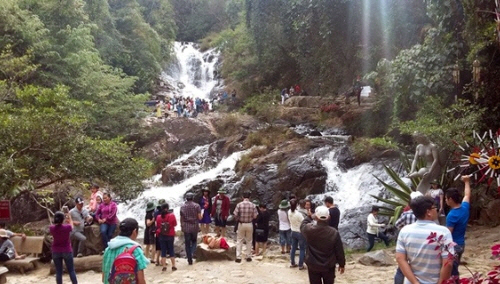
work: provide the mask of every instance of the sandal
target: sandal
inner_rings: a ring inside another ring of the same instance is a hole
[[[163,267],[162,270],[162,272],[165,272],[167,269],[167,267]]]
[[[158,262],[156,262],[155,266],[160,266],[160,263]]]
[[[178,269],[175,267],[176,266],[172,267],[172,271],[176,271]]]

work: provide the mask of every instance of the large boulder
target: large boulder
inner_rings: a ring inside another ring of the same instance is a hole
[[[100,227],[96,224],[92,224],[94,225],[84,227],[84,235],[85,235],[87,239],[86,238],[85,246],[83,254],[86,256],[91,255],[97,255],[101,253],[104,249],[100,232]],[[117,236],[119,232],[119,228],[117,227],[113,236],[113,237]]]
[[[500,224],[500,214],[497,213],[500,212],[500,199],[496,199],[489,202],[488,203],[485,208],[482,209],[480,215],[480,222],[483,224],[487,225],[496,226]]]
[[[175,184],[183,180],[184,178],[184,173],[177,168],[175,167],[167,167],[163,169],[161,173],[162,175],[161,179],[163,184]]]
[[[226,240],[230,248],[226,250],[224,249],[210,249],[207,244],[201,243],[198,245],[195,253],[197,261],[218,260],[236,260],[236,246],[234,242],[226,237]]]
[[[389,255],[385,250],[376,250],[378,251],[369,252],[364,254],[358,261],[362,264],[368,266],[390,266],[395,265],[395,262],[393,256]]]

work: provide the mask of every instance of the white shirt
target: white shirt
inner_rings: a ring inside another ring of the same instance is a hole
[[[288,217],[290,222],[291,230],[295,232],[300,232],[300,227],[302,222],[304,218],[303,214],[301,213],[296,209],[293,213],[290,209],[288,212]]]
[[[370,213],[367,218],[367,233],[377,235],[378,233],[378,228],[381,227],[386,226],[383,224],[378,224],[378,221],[376,217],[371,213]]]
[[[279,230],[286,231],[291,229],[290,224],[287,213],[287,211],[280,209],[278,210],[279,226]]]

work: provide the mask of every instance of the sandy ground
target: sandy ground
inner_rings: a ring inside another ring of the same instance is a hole
[[[147,283],[163,283],[167,284],[190,283],[274,283],[278,284],[293,283],[308,283],[307,270],[300,271],[296,268],[289,268],[289,258],[282,256],[275,248],[264,257],[256,257],[250,262],[237,263],[230,261],[197,262],[190,267],[185,259],[177,259],[177,271],[173,272],[169,267],[167,272],[161,272],[161,268],[152,264],[145,270]],[[468,229],[467,238],[467,244],[463,259],[471,270],[485,273],[494,265],[499,265],[500,261],[490,260],[490,246],[500,242],[500,227],[490,228],[477,226]],[[392,283],[392,278],[396,269],[396,265],[385,267],[376,267],[360,265],[356,260],[363,254],[350,254],[347,258],[347,263],[344,275],[337,275],[335,283],[360,283],[383,284]],[[47,264],[36,270],[23,275],[9,272],[7,279],[9,284],[30,284],[35,283],[40,284],[55,283],[55,277],[49,274],[49,265]],[[101,274],[91,271],[77,274],[79,284],[94,284],[101,283]],[[64,275],[63,283],[71,283],[68,276]],[[467,272],[465,267],[461,266],[460,270],[465,276]],[[394,248],[388,248],[387,253],[394,254]]]

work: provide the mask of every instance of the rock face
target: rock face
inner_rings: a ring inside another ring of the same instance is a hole
[[[363,255],[358,261],[362,264],[368,266],[388,266],[395,265],[394,257],[390,255],[384,250],[376,250],[378,251],[369,252]]]
[[[497,213],[500,212],[500,199],[496,199],[489,202],[486,207],[481,210],[480,217],[480,222],[483,224],[489,225],[496,226],[500,224],[500,214]]]
[[[229,250],[221,249],[210,249],[207,244],[202,243],[197,246],[196,253],[196,261],[200,261],[223,260],[230,260],[234,261],[236,258],[236,247],[235,243],[231,240],[226,238],[226,240],[229,246]]]
[[[184,173],[180,171],[176,168],[171,167],[167,167],[162,170],[162,176],[161,181],[162,179],[163,184],[174,184],[179,182],[183,180],[184,178]]]

